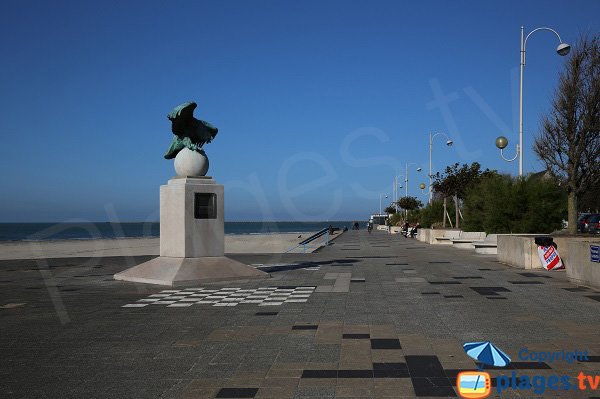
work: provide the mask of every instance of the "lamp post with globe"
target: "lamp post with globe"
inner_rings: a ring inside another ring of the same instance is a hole
[[[521,25],[521,39],[520,62],[520,78],[519,101],[519,143],[516,147],[516,155],[511,159],[504,158],[502,151],[508,144],[508,140],[503,136],[498,137],[496,140],[496,146],[501,150],[501,156],[505,161],[512,162],[518,157],[519,159],[519,176],[523,177],[523,85],[524,67],[526,64],[526,46],[528,38],[535,32],[545,30],[550,31],[556,35],[559,41],[559,45],[556,49],[557,54],[561,56],[566,56],[570,50],[570,45],[563,42],[558,32],[551,28],[547,27],[540,27],[533,30],[524,37],[524,27]]]
[[[447,134],[440,132],[434,134],[430,132],[429,143],[429,196],[428,203],[431,204],[432,198],[432,181],[433,177],[432,166],[432,151],[434,138],[439,135],[443,135],[447,138],[446,145],[449,147],[453,145],[453,141],[449,137]]]

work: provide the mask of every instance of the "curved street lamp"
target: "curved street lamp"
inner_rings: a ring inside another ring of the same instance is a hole
[[[386,200],[388,197],[388,195],[386,194],[381,194],[379,195],[380,201],[380,206],[379,215],[383,214],[382,213],[382,197],[385,195]]]
[[[496,139],[496,146],[500,149],[502,158],[510,163],[518,157],[519,159],[519,176],[523,176],[523,85],[524,67],[526,64],[526,45],[529,38],[533,33],[542,30],[552,31],[557,37],[559,41],[559,44],[556,50],[557,54],[561,56],[566,56],[570,50],[570,45],[563,42],[559,34],[554,29],[547,27],[540,27],[533,30],[524,37],[524,27],[521,25],[521,39],[520,62],[520,78],[519,111],[519,143],[516,147],[516,155],[511,159],[505,158],[502,152],[504,148],[508,145],[508,141],[505,137],[501,136]]]
[[[445,145],[449,146],[449,147],[453,145],[453,141],[450,139],[448,135],[442,132],[440,132],[433,134],[430,131],[429,144],[429,196],[428,203],[430,204],[432,200],[432,176],[433,178],[432,171],[432,153],[433,141],[436,136],[441,135],[445,136],[447,140]]]

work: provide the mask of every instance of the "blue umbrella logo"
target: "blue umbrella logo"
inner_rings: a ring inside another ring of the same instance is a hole
[[[465,352],[472,358],[482,364],[499,367],[506,367],[512,360],[501,350],[489,341],[485,341],[483,342],[479,342],[465,343],[463,346]]]

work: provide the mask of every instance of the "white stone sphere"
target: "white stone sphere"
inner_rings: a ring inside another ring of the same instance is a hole
[[[176,156],[174,162],[174,167],[177,175],[181,177],[194,176],[205,176],[208,171],[209,165],[209,160],[204,152],[193,151],[187,148],[183,148]]]

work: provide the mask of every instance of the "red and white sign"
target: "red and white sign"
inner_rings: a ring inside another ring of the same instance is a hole
[[[557,250],[552,246],[544,247],[546,246],[538,246],[538,252],[542,265],[545,269],[550,271],[555,270],[564,269],[564,265],[559,255]]]

